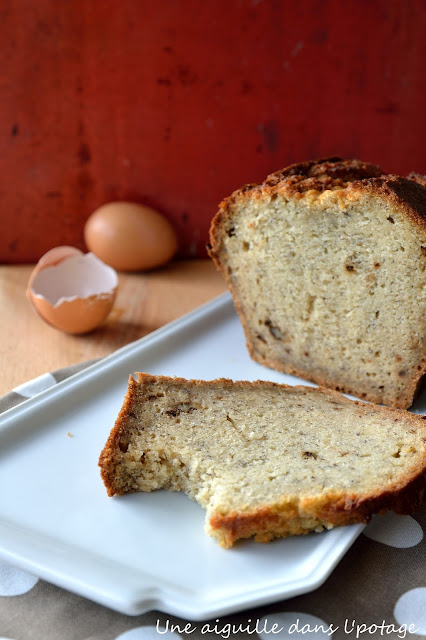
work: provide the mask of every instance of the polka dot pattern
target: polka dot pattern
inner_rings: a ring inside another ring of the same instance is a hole
[[[6,564],[0,563],[0,596],[18,596],[26,593],[32,589],[38,581],[38,578],[32,575],[12,567]]]
[[[398,600],[395,606],[394,613],[395,618],[400,625],[415,626],[411,633],[415,633],[418,635],[426,635],[426,587],[421,587],[410,590],[403,594]]]
[[[396,548],[409,548],[417,545],[423,540],[423,530],[417,521],[412,516],[402,516],[390,512],[383,516],[375,516],[370,523],[363,531],[364,535],[371,539],[386,545]]]

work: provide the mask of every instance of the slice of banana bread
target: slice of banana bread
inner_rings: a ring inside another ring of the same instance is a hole
[[[244,328],[250,356],[262,364],[374,402],[402,408],[410,407],[421,377],[426,371],[426,191],[424,177],[410,173],[411,179],[382,174],[379,168],[366,163],[331,159],[293,165],[268,177],[263,184],[245,186],[223,201],[211,225],[209,254],[227,281]]]
[[[206,509],[206,531],[224,547],[230,547],[237,539],[255,537],[256,541],[266,542],[274,538],[317,531],[351,523],[367,522],[373,514],[387,509],[406,514],[417,509],[423,501],[426,483],[426,420],[407,412],[351,401],[337,392],[300,386],[292,387],[266,382],[234,382],[224,379],[209,382],[162,377],[139,373],[131,377],[123,406],[100,457],[101,474],[109,495],[160,489],[183,491]]]

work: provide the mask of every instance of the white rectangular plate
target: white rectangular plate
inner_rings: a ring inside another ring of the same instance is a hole
[[[291,384],[300,383],[298,379],[262,367],[249,358],[242,329],[229,295],[226,294],[181,319],[126,347],[4,414],[0,421],[0,558],[52,583],[128,615],[135,615],[154,609],[192,620],[201,620],[280,600],[313,590],[322,584],[362,530],[362,526],[349,526],[324,533],[278,540],[267,545],[246,541],[229,550],[224,550],[204,533],[204,510],[181,494],[162,492],[108,498],[99,474],[98,458],[122,404],[129,375],[137,371],[190,378],[210,379],[226,377],[236,380],[266,379]]]

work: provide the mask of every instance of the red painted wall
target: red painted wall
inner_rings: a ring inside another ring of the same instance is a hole
[[[219,201],[242,184],[263,179],[267,174],[290,163],[335,153],[379,163],[385,170],[405,174],[412,170],[425,173],[425,83],[426,6],[424,0],[156,0],[4,0],[0,9],[1,46],[0,109],[0,262],[33,261],[54,245],[69,244],[84,248],[82,232],[85,220],[96,207],[110,200],[125,199],[147,203],[159,208],[174,224],[180,236],[180,255],[203,255],[209,224]]]

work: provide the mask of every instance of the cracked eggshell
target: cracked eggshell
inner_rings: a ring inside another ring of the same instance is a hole
[[[56,247],[43,256],[33,271],[28,284],[27,295],[39,315],[50,325],[67,333],[76,334],[86,333],[96,328],[105,320],[113,306],[118,286],[118,276],[114,269],[108,266],[91,253],[85,254],[73,247]]]

